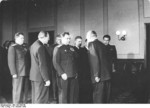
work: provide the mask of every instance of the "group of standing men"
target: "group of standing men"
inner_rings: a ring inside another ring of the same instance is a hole
[[[110,36],[106,34],[103,38],[105,43],[100,42],[97,38],[97,33],[94,31],[88,31],[86,35],[86,41],[85,47],[81,47],[82,41],[82,37],[78,35],[75,39],[75,46],[71,46],[70,43],[71,38],[69,33],[65,32],[56,37],[58,44],[51,47],[47,44],[50,38],[48,32],[42,31],[38,35],[38,39],[28,48],[23,46],[24,40],[24,35],[21,33],[16,33],[14,39],[15,37],[15,43],[9,47],[8,54],[8,63],[13,80],[13,103],[24,103],[24,101],[27,96],[28,90],[26,90],[28,84],[25,84],[29,78],[31,80],[32,98],[32,103],[49,103],[50,99],[50,89],[53,88],[53,98],[59,103],[91,103],[89,102],[98,103],[106,103],[110,102],[111,82],[111,76],[112,68],[115,69],[113,63],[116,58],[117,58],[116,54],[116,50],[114,46],[109,46]]]

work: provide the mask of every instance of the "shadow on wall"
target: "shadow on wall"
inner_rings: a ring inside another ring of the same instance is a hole
[[[127,59],[134,59],[135,56],[134,53],[128,53],[127,55]]]

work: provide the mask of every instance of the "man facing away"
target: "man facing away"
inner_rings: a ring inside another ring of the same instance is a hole
[[[40,31],[39,35],[38,33],[38,40],[37,40],[32,44],[30,49],[31,61],[30,77],[32,89],[32,103],[48,103],[49,101],[49,87],[47,86],[50,86],[50,82],[48,66],[46,59],[46,47],[45,49],[44,44],[47,44],[49,40],[49,36],[48,32],[43,31]]]
[[[11,74],[13,79],[12,80],[13,84],[12,82],[13,88],[13,103],[25,103],[23,102],[24,96],[27,98],[27,93],[26,95],[25,89],[28,89],[25,86],[26,79],[27,74],[26,67],[26,58],[27,48],[23,46],[24,41],[24,37],[23,33],[18,33],[20,32],[16,33],[14,39],[15,37],[15,44],[11,45],[8,50],[8,64],[10,71]]]
[[[61,41],[62,39],[62,45],[59,47],[57,52],[56,53],[56,63],[55,61],[54,66],[56,70],[58,77],[58,89],[59,99],[59,103],[74,103],[75,93],[75,85],[77,78],[76,80],[77,75],[76,60],[76,53],[73,47],[69,45],[70,43],[70,34],[68,32],[64,32],[62,35]]]
[[[97,33],[94,31],[88,31],[86,36],[88,44],[89,56],[90,67],[92,83],[93,85],[93,102],[96,103],[107,103],[109,102],[110,94],[110,84],[111,86],[110,81],[111,77],[110,70],[110,64],[108,60],[107,61],[107,56],[106,49],[105,45],[97,39]]]

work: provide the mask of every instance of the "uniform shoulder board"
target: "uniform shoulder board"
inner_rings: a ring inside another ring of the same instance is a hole
[[[63,45],[57,45],[58,48],[62,46]]]
[[[73,47],[70,47],[71,52],[72,51],[75,51]]]
[[[16,46],[18,44],[13,44],[10,46]]]

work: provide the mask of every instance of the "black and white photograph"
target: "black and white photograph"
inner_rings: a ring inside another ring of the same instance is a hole
[[[58,104],[64,105],[68,104],[75,107],[79,107],[81,105],[86,105],[86,107],[104,107],[108,105],[120,105],[118,104],[131,105],[144,104],[148,105],[150,102],[150,0],[0,0],[0,108],[12,108],[45,107],[59,107]]]

